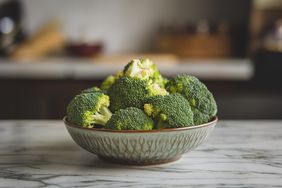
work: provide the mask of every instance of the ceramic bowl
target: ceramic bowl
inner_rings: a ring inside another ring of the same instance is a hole
[[[184,154],[194,149],[202,143],[213,129],[218,120],[216,116],[211,122],[205,124],[181,128],[173,128],[157,130],[143,131],[131,131],[127,130],[121,131],[104,129],[86,128],[68,122],[65,116],[64,122],[68,131],[75,142],[80,146],[86,150],[97,155],[101,159],[116,163],[136,165],[148,165],[166,163],[174,161],[180,158]]]

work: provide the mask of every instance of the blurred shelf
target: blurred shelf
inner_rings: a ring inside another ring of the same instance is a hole
[[[105,63],[82,59],[67,59],[63,58],[61,59],[46,59],[32,62],[32,61],[23,63],[15,62],[5,59],[0,60],[0,79],[19,79],[17,78],[26,79],[75,79],[79,80],[88,79],[104,79],[107,75],[115,73],[115,72],[123,69],[124,64],[116,63]],[[178,74],[185,73],[197,76],[201,79],[210,80],[247,80],[251,79],[254,73],[254,69],[253,64],[250,59],[226,59],[222,60],[184,60],[180,62],[167,63],[158,63],[158,66],[162,74],[168,77],[172,77]]]

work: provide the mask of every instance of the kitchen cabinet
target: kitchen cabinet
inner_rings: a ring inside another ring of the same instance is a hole
[[[106,76],[114,73],[122,68],[125,65],[121,63],[104,63],[81,59],[46,59],[39,61],[22,63],[18,63],[8,60],[1,60],[0,67],[0,119],[62,119],[65,114],[66,106],[73,96],[77,94],[83,89],[99,85]],[[213,92],[217,101],[219,109],[219,117],[225,119],[242,119],[257,118],[264,119],[273,118],[282,119],[282,86],[276,83],[261,79],[252,79],[254,75],[254,70],[253,63],[248,59],[232,59],[210,60],[185,60],[177,63],[173,62],[160,63],[158,66],[162,74],[167,77],[173,77],[180,73],[187,73],[198,77],[207,84],[208,88]]]
[[[62,119],[65,114],[65,109],[68,103],[74,95],[78,94],[81,90],[96,85],[100,85],[102,80],[88,80],[58,79],[46,80],[40,79],[36,80],[32,79],[26,79],[22,80],[14,79],[1,79],[0,82],[1,89],[0,96],[0,119]],[[271,118],[282,119],[282,87],[278,85],[273,85],[259,84],[253,81],[236,81],[204,80],[210,90],[213,92],[218,104],[219,110],[218,114],[220,118],[225,119],[258,119],[267,119]]]

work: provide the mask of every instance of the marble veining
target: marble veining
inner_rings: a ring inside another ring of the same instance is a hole
[[[110,164],[99,160],[96,156],[82,149],[76,145],[68,134],[66,129],[62,121],[51,121],[0,121],[0,187],[46,187],[50,188],[69,187],[135,187],[217,187],[221,188],[254,187],[264,188],[273,187],[282,187],[282,121],[220,121],[216,126],[213,132],[203,144],[194,151],[184,155],[180,161],[170,164],[159,166],[126,166]]]

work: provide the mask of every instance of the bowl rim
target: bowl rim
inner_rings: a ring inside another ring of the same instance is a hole
[[[67,116],[64,116],[63,120],[66,126],[73,127],[71,128],[76,128],[90,131],[103,132],[121,133],[150,133],[163,132],[180,131],[195,129],[209,126],[214,125],[218,122],[218,118],[216,115],[210,122],[198,125],[191,126],[187,127],[175,128],[157,129],[151,130],[115,130],[99,128],[89,128],[83,127],[79,125],[74,124],[67,121]]]

